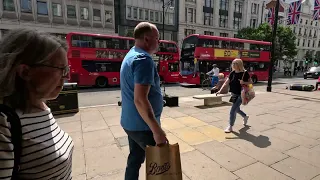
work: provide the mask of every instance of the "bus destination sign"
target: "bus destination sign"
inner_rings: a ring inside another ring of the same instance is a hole
[[[260,58],[260,52],[256,52],[242,51],[241,54],[241,58]]]
[[[239,50],[235,50],[219,49],[214,49],[214,53],[215,57],[219,57],[232,58],[238,58],[239,56]]]

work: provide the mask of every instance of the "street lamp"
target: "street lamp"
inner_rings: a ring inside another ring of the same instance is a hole
[[[172,4],[173,0],[169,0],[166,4],[165,1],[166,0],[163,0],[163,4],[162,9],[163,9],[162,16],[162,21],[163,19],[162,24],[162,38],[164,41],[165,37],[164,39],[165,33],[165,14],[166,10],[175,8],[171,6],[173,5]],[[165,90],[165,86],[164,82],[162,83],[164,90],[164,95],[166,95]]]
[[[275,50],[276,42],[275,44],[276,39],[276,35],[278,22],[278,17],[280,2],[279,0],[276,0],[275,15],[273,27],[272,37],[272,41],[271,58],[271,64],[270,64],[268,80],[267,92],[271,92],[272,88],[272,82],[273,70],[274,62],[276,61],[275,56]]]

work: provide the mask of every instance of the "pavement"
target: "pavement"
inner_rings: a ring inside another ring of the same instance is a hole
[[[273,89],[272,93],[258,91],[255,99],[246,106],[241,107],[250,116],[247,127],[242,125],[242,120],[238,115],[233,133],[226,134],[222,131],[228,124],[230,104],[226,103],[218,106],[204,107],[203,100],[195,100],[191,96],[179,98],[179,107],[165,107],[162,118],[162,126],[165,130],[171,144],[179,143],[181,156],[181,160],[184,180],[285,180],[289,179],[306,180],[320,180],[320,115],[319,111],[320,91],[310,92],[289,91],[282,89]],[[59,125],[72,136],[75,144],[75,149],[73,157],[73,180],[123,180],[126,164],[126,159],[129,153],[127,137],[119,123],[121,107],[111,105],[86,108],[82,108],[78,114],[56,116]],[[140,171],[140,179],[145,180],[145,166],[143,165]]]

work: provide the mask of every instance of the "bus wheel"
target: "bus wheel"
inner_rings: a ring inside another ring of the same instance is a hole
[[[96,80],[96,86],[100,88],[102,88],[107,87],[108,83],[108,80],[104,77],[98,77]]]
[[[256,84],[258,82],[258,78],[256,76],[252,76],[251,78],[254,84]]]

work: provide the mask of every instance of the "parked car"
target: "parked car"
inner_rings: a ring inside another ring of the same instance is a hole
[[[308,71],[304,73],[304,79],[311,78],[312,78],[316,79],[320,77],[320,66],[318,67],[311,67]]]

